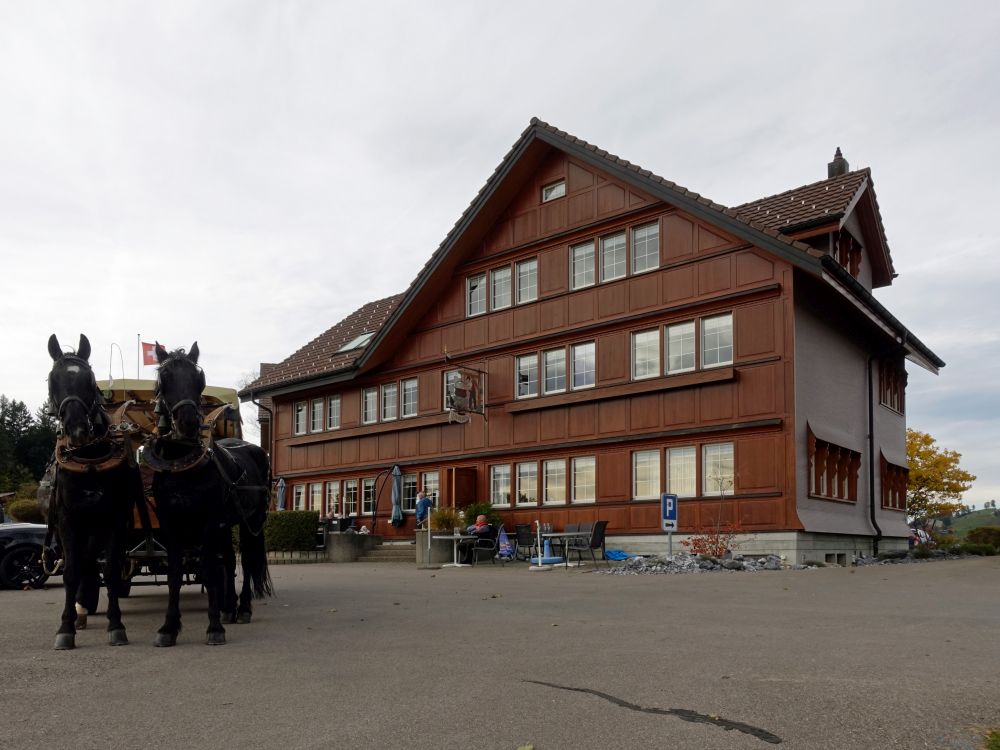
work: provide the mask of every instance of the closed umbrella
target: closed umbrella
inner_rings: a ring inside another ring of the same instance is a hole
[[[285,503],[286,483],[283,477],[280,477],[277,483],[277,500],[276,507],[278,511],[285,511]]]
[[[401,504],[402,498],[402,475],[399,466],[395,465],[392,471],[392,512],[390,522],[393,526],[398,528],[403,525],[404,521]]]

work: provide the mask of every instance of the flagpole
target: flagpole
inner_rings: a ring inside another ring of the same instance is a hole
[[[140,368],[142,357],[141,352],[140,333],[137,333],[137,381],[140,377]]]

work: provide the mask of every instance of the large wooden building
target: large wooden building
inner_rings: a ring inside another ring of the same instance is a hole
[[[891,284],[895,274],[869,169],[851,171],[838,150],[824,180],[737,207],[726,208],[538,120],[533,120],[405,293],[365,305],[278,364],[268,365],[241,396],[266,403],[263,444],[271,450],[275,476],[286,479],[289,507],[345,512],[370,526],[377,502],[379,534],[413,536],[412,514],[399,528],[389,526],[390,482],[380,480],[396,464],[403,475],[403,509],[411,514],[418,488],[424,486],[446,505],[490,500],[509,526],[539,519],[556,525],[607,518],[613,545],[637,550],[661,546],[659,495],[677,493],[681,533],[722,522],[737,523],[752,536],[744,548],[835,561],[906,544],[905,358],[935,373],[945,364],[872,296],[871,289]],[[455,423],[445,407],[447,386],[460,372],[481,374],[483,415]]]

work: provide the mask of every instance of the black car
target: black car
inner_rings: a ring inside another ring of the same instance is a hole
[[[0,523],[0,587],[7,588],[41,587],[49,577],[43,569],[41,555],[45,541],[47,528],[44,524],[22,523]],[[49,554],[51,562],[58,558],[55,554]]]

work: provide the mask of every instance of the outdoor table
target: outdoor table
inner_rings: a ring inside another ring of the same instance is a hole
[[[468,567],[470,565],[458,562],[457,548],[460,541],[467,540],[476,539],[476,536],[464,534],[450,534],[446,535],[436,535],[432,536],[433,539],[442,540],[452,540],[453,544],[453,563],[447,563],[442,565],[442,567]]]
[[[584,535],[579,532],[542,532],[543,539],[555,540],[557,542],[561,541],[563,548],[563,558],[565,567],[568,567],[568,541],[573,538],[578,538]]]

